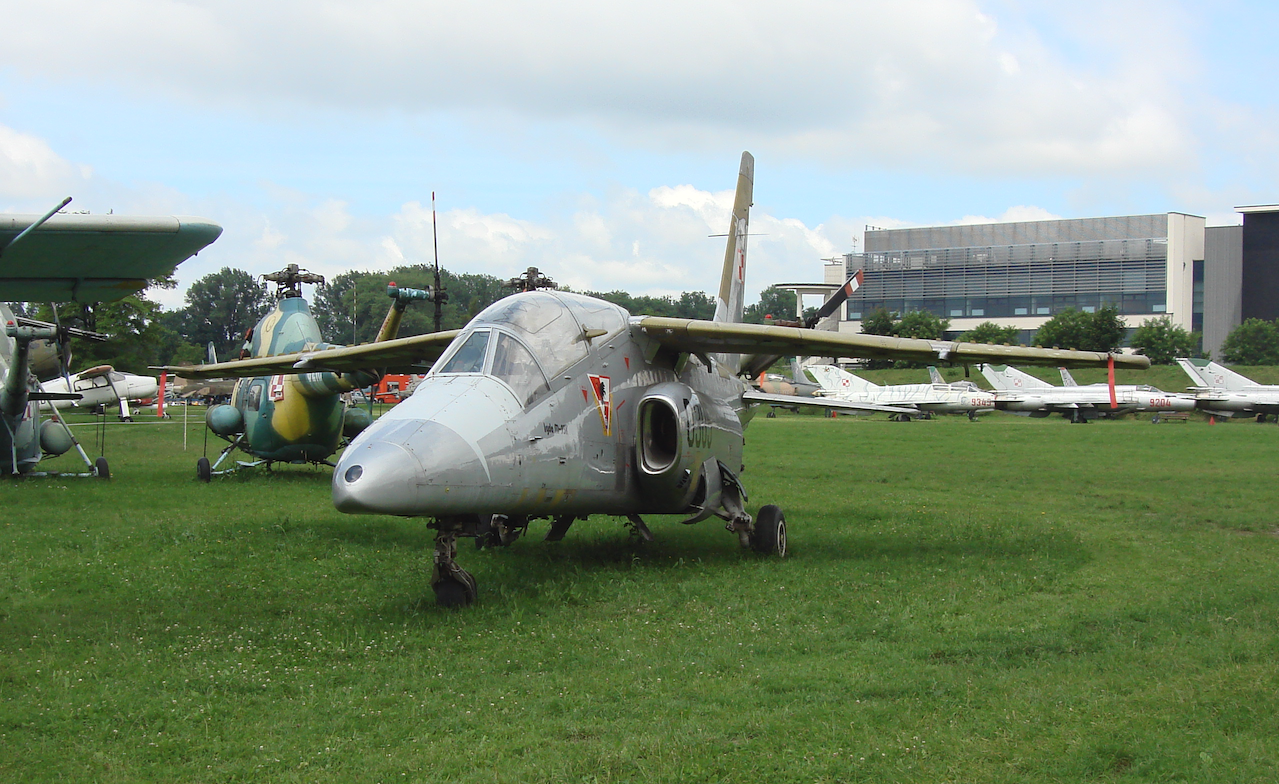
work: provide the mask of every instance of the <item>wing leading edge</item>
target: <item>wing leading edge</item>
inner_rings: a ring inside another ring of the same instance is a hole
[[[461,330],[451,330],[353,346],[339,347],[192,366],[167,366],[159,369],[181,374],[184,378],[197,379],[243,377],[328,371],[346,373],[376,368],[385,369],[389,372],[422,372],[424,367],[438,358]]]
[[[0,215],[0,290],[8,301],[71,301],[88,302],[117,300],[146,286],[148,280],[170,274],[179,264],[217,239],[223,228],[208,220],[190,217],[140,217],[113,215],[71,215],[56,215],[15,243],[15,238],[40,218],[32,215]]]
[[[927,340],[832,332],[788,327],[739,323],[727,323],[660,317],[636,317],[631,324],[666,348],[687,353],[769,354],[905,360],[924,362],[945,362],[953,365],[986,363],[1003,364],[1028,364],[1071,367],[1106,367],[1112,359],[1116,368],[1145,369],[1151,365],[1148,357],[1138,355]]]

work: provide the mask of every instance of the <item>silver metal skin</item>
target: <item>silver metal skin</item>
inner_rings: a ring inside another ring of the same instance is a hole
[[[982,365],[979,369],[994,389],[994,404],[997,409],[1034,417],[1043,417],[1058,413],[1074,422],[1086,422],[1104,414],[1122,414],[1138,411],[1169,412],[1185,412],[1195,410],[1194,396],[1166,392],[1147,385],[1115,385],[1113,392],[1107,384],[1056,386],[1009,366]],[[1073,383],[1068,373],[1063,369],[1063,379]]]
[[[1191,388],[1196,407],[1212,415],[1228,417],[1256,415],[1260,421],[1269,415],[1275,415],[1279,420],[1279,386],[1260,384],[1217,363],[1201,359],[1177,358],[1178,363],[1195,384]]]
[[[611,335],[582,343],[585,356],[556,372],[552,380],[529,393],[492,374],[499,340],[490,337],[482,372],[450,373],[447,353],[411,396],[367,428],[344,452],[333,475],[333,499],[339,511],[356,513],[432,516],[457,514],[556,515],[675,513],[686,511],[696,486],[696,471],[713,455],[735,473],[742,469],[743,428],[752,411],[739,402],[747,384],[693,357],[677,373],[674,356],[645,360],[646,340],[623,309],[604,303],[612,313],[601,314],[598,301],[568,293],[539,291],[513,295],[489,310],[506,308],[518,298],[535,300],[538,312],[569,320],[575,334],[612,325]],[[660,421],[678,425],[661,436],[669,457],[665,473],[640,462],[641,411],[661,403]],[[520,341],[517,330],[482,312],[455,341],[456,347],[478,332]],[[534,372],[540,380],[548,357],[542,355]],[[646,492],[670,485],[669,493]],[[355,466],[360,468],[353,482],[348,475]],[[579,326],[578,317],[597,318]]]

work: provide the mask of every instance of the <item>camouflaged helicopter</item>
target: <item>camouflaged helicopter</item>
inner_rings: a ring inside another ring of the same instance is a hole
[[[334,465],[327,459],[374,420],[368,412],[344,405],[341,394],[377,382],[378,374],[367,369],[344,373],[324,371],[296,374],[253,375],[236,381],[230,403],[211,406],[206,413],[207,429],[229,443],[212,464],[206,455],[197,459],[196,479],[208,483],[214,476],[276,462]],[[335,346],[322,342],[319,328],[300,289],[303,284],[322,285],[325,278],[290,264],[283,270],[262,275],[263,280],[277,284],[277,305],[247,332],[240,360],[229,364],[243,368],[269,367],[277,355],[306,351],[332,350]],[[387,288],[392,304],[372,346],[394,338],[410,301],[433,299],[432,290],[401,288],[392,283]],[[195,378],[209,377],[200,370],[219,365],[161,368]],[[227,457],[237,448],[256,459],[220,469]],[[243,376],[243,372],[225,375]]]
[[[744,428],[759,407],[782,397],[753,390],[747,380],[780,355],[864,357],[964,364],[1007,360],[1051,365],[1148,367],[1146,357],[886,337],[742,323],[748,215],[753,190],[753,157],[743,153],[714,321],[636,316],[604,300],[534,286],[490,305],[458,333],[426,335],[349,348],[308,350],[268,360],[274,373],[351,372],[374,366],[435,362],[431,371],[411,396],[364,430],[343,453],[332,476],[332,501],[341,512],[423,518],[436,533],[431,583],[438,605],[461,607],[477,597],[476,580],[456,562],[458,537],[476,537],[483,544],[510,544],[538,518],[552,521],[546,539],[560,540],[575,522],[596,514],[623,517],[638,536],[653,538],[641,515],[682,514],[690,524],[718,516],[743,547],[780,557],[788,551],[787,521],[781,509],[770,503],[751,516],[742,479]],[[781,402],[841,409],[898,410],[793,396]],[[193,371],[217,375],[246,372],[233,361]]]
[[[217,239],[222,227],[201,218],[71,214],[57,214],[71,201],[69,197],[44,215],[0,215],[0,299],[12,302],[92,302],[117,300],[144,288],[149,280],[169,275],[180,264]],[[44,455],[60,455],[75,447],[89,469],[80,475],[107,479],[111,475],[105,456],[91,462],[57,412],[51,409],[51,420],[41,421],[39,404],[81,400],[77,392],[42,391],[32,367],[43,364],[42,373],[68,376],[70,338],[106,340],[107,336],[85,330],[15,316],[8,306],[0,303],[0,319],[5,325],[0,341],[0,475],[42,475],[34,470]]]

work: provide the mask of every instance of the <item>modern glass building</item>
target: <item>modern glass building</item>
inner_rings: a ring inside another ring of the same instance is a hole
[[[862,316],[880,307],[901,313],[924,309],[950,321],[950,334],[955,336],[987,320],[1018,327],[1027,342],[1037,328],[1054,315],[1070,308],[1091,312],[1108,305],[1116,308],[1131,329],[1147,319],[1166,315],[1186,329],[1202,329],[1205,240],[1205,218],[1177,213],[1152,215],[900,229],[866,229],[864,253],[845,255],[843,267],[847,274],[864,269],[864,283],[848,302],[840,331],[860,331]]]

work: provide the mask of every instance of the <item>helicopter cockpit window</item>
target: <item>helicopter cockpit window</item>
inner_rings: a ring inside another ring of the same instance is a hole
[[[545,292],[529,292],[508,297],[495,303],[477,316],[476,321],[504,325],[521,335],[542,367],[553,375],[586,356],[588,347],[582,337],[582,329],[558,295]]]
[[[477,330],[471,334],[442,366],[436,372],[441,373],[478,373],[483,371],[484,364],[490,334],[489,330]]]
[[[522,404],[527,404],[536,394],[549,388],[544,375],[529,350],[513,337],[502,332],[497,335],[491,374],[510,385]]]
[[[254,382],[249,388],[247,392],[245,406],[247,410],[255,411],[259,410],[262,396],[263,386],[263,382]]]

